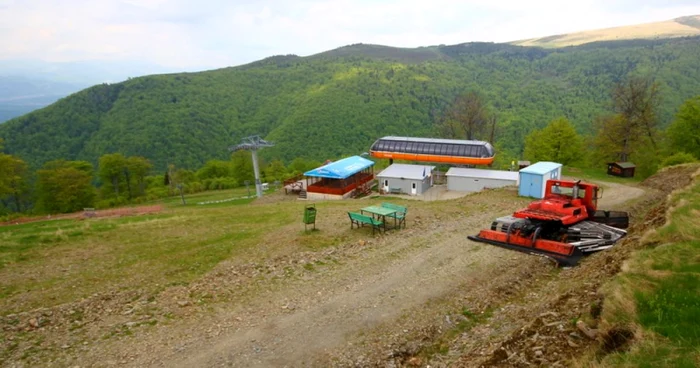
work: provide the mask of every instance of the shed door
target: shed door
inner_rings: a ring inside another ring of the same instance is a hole
[[[417,193],[417,189],[416,182],[412,182],[411,185],[411,193],[412,195],[416,195]]]
[[[528,195],[531,197],[537,198],[541,198],[543,197],[542,190],[542,176],[538,175],[531,175],[530,178],[530,186]]]

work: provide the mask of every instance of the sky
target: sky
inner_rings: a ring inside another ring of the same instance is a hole
[[[305,56],[355,43],[365,43],[404,47],[412,47],[480,41],[503,42],[585,30],[668,20],[681,16],[700,14],[700,0],[527,0],[199,0],[0,0],[0,60],[39,60],[53,62],[93,60],[136,61],[187,71],[203,70],[243,64],[274,55],[291,54]]]

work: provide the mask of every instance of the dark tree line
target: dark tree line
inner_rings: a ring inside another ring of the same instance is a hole
[[[34,172],[29,171],[27,164],[17,156],[0,153],[0,217],[12,213],[65,213],[79,211],[85,208],[104,208],[128,204],[134,204],[175,195],[182,189],[182,193],[194,193],[199,191],[229,189],[243,186],[246,181],[253,181],[254,176],[251,157],[248,152],[240,151],[233,154],[229,160],[209,160],[196,171],[176,167],[171,164],[163,175],[155,174],[151,163],[147,159],[137,156],[125,156],[119,152],[100,156],[98,168],[85,161],[52,160]],[[267,182],[281,182],[318,166],[321,163],[300,159],[293,160],[287,167],[279,159],[268,163],[262,162],[262,179]]]

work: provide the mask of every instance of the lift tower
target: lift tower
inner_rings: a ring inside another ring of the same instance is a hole
[[[242,143],[235,146],[229,147],[229,151],[234,152],[240,150],[246,150],[251,151],[255,176],[256,194],[258,198],[262,197],[262,189],[260,177],[260,172],[258,163],[257,152],[261,148],[274,146],[274,144],[270,142],[264,140],[257,135],[247,137],[243,138]]]

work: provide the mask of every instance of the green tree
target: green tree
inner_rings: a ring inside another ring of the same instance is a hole
[[[288,169],[290,176],[298,175],[321,166],[320,162],[306,160],[302,158],[295,158],[289,165]]]
[[[275,181],[279,180],[281,182],[287,178],[287,170],[284,164],[281,160],[274,160],[264,169],[265,177],[268,179],[266,180]]]
[[[126,170],[125,174],[129,183],[133,179],[138,189],[138,195],[144,195],[146,190],[145,183],[146,183],[145,178],[149,173],[153,166],[150,161],[143,157],[137,156],[132,156],[127,158],[126,163]],[[131,188],[131,185],[128,186]]]
[[[113,190],[116,197],[119,197],[120,187],[124,181],[124,174],[127,162],[126,158],[120,153],[115,153],[109,154],[102,155],[99,159],[99,164],[98,177],[102,180],[104,189],[103,193],[106,195],[107,191]]]
[[[520,155],[514,154],[508,150],[503,148],[501,144],[497,143],[494,148],[497,154],[493,163],[491,166],[495,169],[505,170],[516,169],[517,171],[517,163],[520,159]]]
[[[15,158],[10,155],[0,153],[0,198],[11,193],[12,190],[11,183],[14,179],[13,173],[12,164]]]
[[[190,184],[196,181],[196,176],[194,172],[190,170],[184,169],[179,169],[175,171],[175,173],[172,178],[176,185],[183,184],[183,185]]]
[[[451,106],[446,110],[439,127],[442,135],[448,138],[457,138],[461,139],[465,138],[470,140],[486,136],[487,131],[487,127],[491,121],[488,109],[484,103],[481,95],[471,90],[470,92],[457,96]]]
[[[660,167],[664,167],[694,162],[698,160],[693,156],[694,155],[684,152],[679,152],[675,154],[667,157],[661,162]]]
[[[41,169],[37,171],[37,194],[38,204],[40,208],[49,213],[63,213],[74,212],[94,205],[95,194],[95,190],[91,183],[93,178],[93,168],[90,163],[83,161],[71,161],[58,160],[47,162]]]
[[[622,138],[626,133],[626,125],[620,115],[609,115],[596,118],[593,124],[597,134],[591,138],[593,150],[592,155],[594,165],[598,165],[609,162],[619,160],[623,150],[627,150],[627,156],[631,153],[631,149],[623,147],[625,144],[636,143],[636,137],[631,137],[627,142],[623,142]]]
[[[174,188],[177,183],[176,182],[175,173],[176,169],[174,164],[168,164],[168,170],[165,177],[165,181],[169,187],[169,195],[173,195],[174,193]]]
[[[19,158],[11,155],[0,153],[0,198],[7,202],[12,202],[15,206],[15,211],[22,212],[22,201],[29,191],[29,185],[27,180],[28,170],[27,164]]]
[[[552,161],[568,165],[579,163],[585,153],[582,140],[571,123],[565,118],[560,118],[550,122],[543,130],[536,130],[526,136],[524,154],[527,159],[534,162],[539,161]]]
[[[685,152],[693,155],[696,159],[700,159],[700,95],[686,101],[680,108],[673,123],[669,127],[667,131],[668,136],[672,144],[671,152]]]
[[[618,118],[610,121],[612,125],[603,125],[598,132],[604,135],[610,135],[605,129],[612,129],[617,134],[619,160],[628,162],[631,152],[636,149],[635,144],[639,144],[643,138],[647,138],[652,147],[656,147],[656,140],[655,135],[658,122],[657,115],[658,106],[660,102],[659,85],[648,78],[632,76],[617,84],[613,90],[613,106]]]
[[[661,150],[656,144],[651,142],[651,140],[647,138],[642,140],[631,153],[631,157],[633,157],[635,165],[636,165],[635,176],[644,179],[656,173],[661,165],[663,157],[662,158]]]
[[[232,176],[236,179],[238,183],[244,183],[245,180],[249,180],[252,184],[254,181],[254,172],[251,153],[247,151],[241,150],[242,151],[237,151],[232,154],[232,159],[231,168]]]
[[[197,178],[201,180],[218,178],[227,177],[231,177],[231,170],[232,162],[228,161],[218,160],[209,160],[198,170],[196,174]]]

